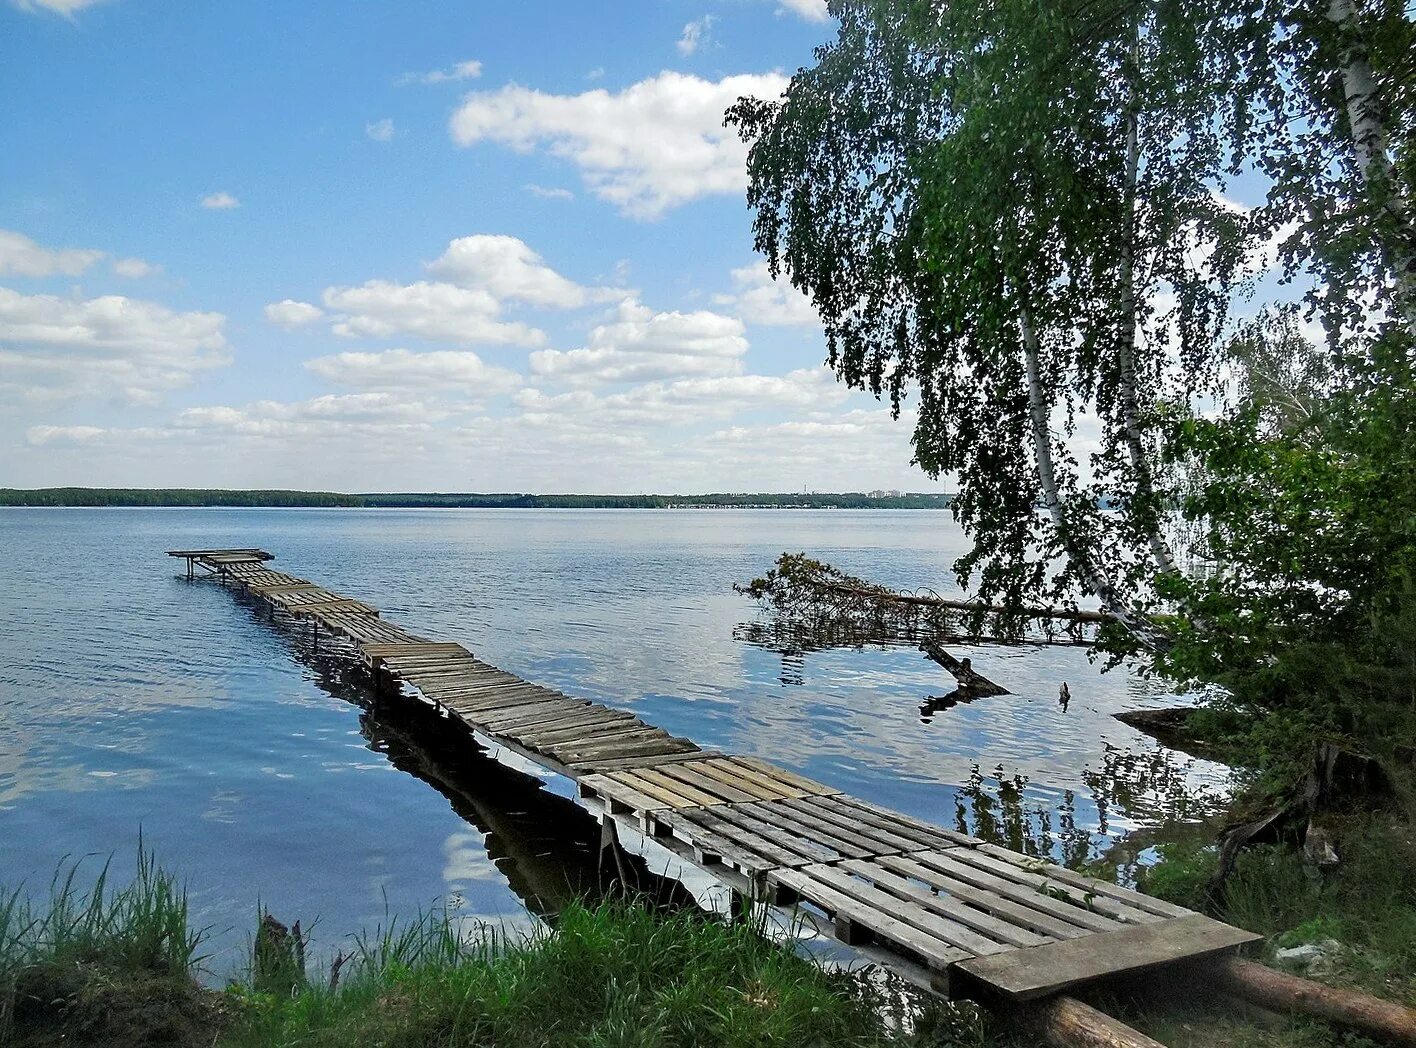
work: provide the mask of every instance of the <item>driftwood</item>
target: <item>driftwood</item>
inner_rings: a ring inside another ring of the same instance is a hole
[[[1351,1028],[1369,1036],[1405,1048],[1416,1048],[1416,1010],[1360,992],[1331,987],[1275,970],[1254,962],[1236,958],[1226,958],[1207,966],[1208,974],[1219,989],[1281,1013],[1298,1012],[1315,1016]]]
[[[1008,694],[1008,690],[994,683],[973,669],[969,658],[958,659],[949,653],[937,641],[925,641],[920,646],[927,657],[948,670],[958,683],[960,692],[969,698]]]
[[[1064,1048],[1166,1048],[1162,1044],[1105,1013],[1073,997],[1062,995],[1047,1000],[1031,1009],[1030,1024],[1051,1044]]]

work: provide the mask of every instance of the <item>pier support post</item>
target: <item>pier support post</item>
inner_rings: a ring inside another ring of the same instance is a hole
[[[1166,1048],[1163,1044],[1078,999],[1064,995],[1052,998],[1036,1006],[1035,1021],[1038,1030],[1048,1042],[1061,1048]]]

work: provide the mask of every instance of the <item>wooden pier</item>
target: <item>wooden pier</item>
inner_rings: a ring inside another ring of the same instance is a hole
[[[1136,892],[884,808],[751,756],[708,750],[624,712],[523,680],[479,659],[464,646],[418,635],[387,621],[371,605],[269,567],[273,555],[261,549],[169,551],[186,562],[189,578],[200,569],[335,638],[347,643],[381,688],[401,691],[401,684],[481,736],[577,783],[581,800],[607,828],[640,832],[751,902],[791,909],[805,904],[824,915],[824,931],[932,991],[949,994],[978,992],[1018,1001],[1047,997],[1107,977],[1230,953],[1259,936]]]

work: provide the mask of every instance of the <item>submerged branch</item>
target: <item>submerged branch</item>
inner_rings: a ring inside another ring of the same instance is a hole
[[[1116,620],[1105,612],[1049,607],[1011,607],[943,597],[930,591],[905,593],[878,586],[802,554],[782,554],[767,575],[734,587],[737,591],[758,600],[773,613],[777,629],[806,639],[814,635],[855,637],[854,643],[905,642],[921,645],[954,642],[1030,643],[1084,645],[1091,643],[1098,628]]]

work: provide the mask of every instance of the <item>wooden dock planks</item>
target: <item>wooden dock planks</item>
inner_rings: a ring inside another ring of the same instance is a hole
[[[634,715],[527,682],[479,659],[462,644],[429,640],[381,618],[373,606],[266,566],[270,552],[245,549],[170,551],[214,575],[291,616],[309,619],[353,643],[357,656],[376,679],[396,688],[405,683],[469,728],[578,782],[581,796],[599,801],[603,819],[628,819],[649,837],[725,880],[781,905],[806,905],[826,915],[837,938],[849,944],[882,946],[934,973],[934,986],[946,986],[952,972],[1018,1000],[1042,996],[1110,975],[1231,951],[1259,937],[1173,905],[888,809],[753,757],[709,752]]]

